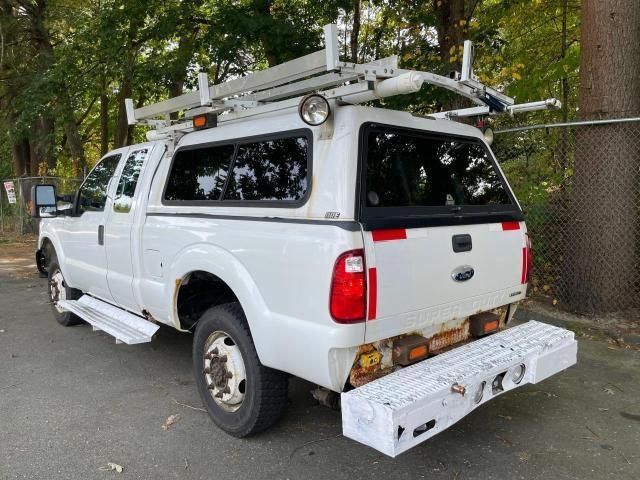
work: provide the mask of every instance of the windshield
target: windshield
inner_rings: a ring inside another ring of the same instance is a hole
[[[364,163],[361,181],[361,211],[369,217],[428,216],[456,216],[520,212],[515,203],[485,144],[474,138],[447,136],[407,129],[376,125],[368,125],[363,128],[362,139],[363,153],[362,158]]]

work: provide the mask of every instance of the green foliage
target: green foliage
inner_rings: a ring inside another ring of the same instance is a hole
[[[10,137],[7,131],[5,129],[0,136],[0,180],[6,178],[11,178],[13,175],[13,165],[11,160],[12,152]]]
[[[580,1],[573,0],[484,0],[478,11],[478,16],[482,21],[474,22],[474,35],[478,38],[476,72],[483,82],[502,88],[521,103],[552,97],[563,99],[562,83],[563,77],[567,82],[567,117],[573,119],[577,106],[577,94],[579,59],[579,29]],[[547,120],[558,119],[558,114],[540,114]],[[563,17],[566,27],[563,34]]]
[[[153,0],[0,0],[0,25],[5,38],[14,39],[5,46],[0,65],[0,126],[4,132],[0,142],[0,173],[6,176],[12,172],[12,145],[25,139],[42,150],[38,162],[44,161],[47,151],[55,160],[44,169],[55,175],[75,176],[85,163],[90,167],[101,155],[101,137],[106,137],[110,149],[123,133],[133,142],[145,139],[142,129],[128,130],[122,116],[122,98],[131,97],[141,104],[164,99],[195,87],[198,71],[205,70],[213,81],[220,82],[315,51],[322,46],[322,25],[331,22],[339,23],[342,57],[352,58],[353,0]],[[563,94],[563,78],[569,103],[566,113],[570,118],[575,110],[578,60],[578,0],[465,0],[466,17],[459,26],[477,45],[476,71],[485,82],[504,88],[521,102]],[[402,67],[449,73],[459,60],[459,52],[454,49],[442,59],[439,17],[436,10],[441,2],[422,0],[362,0],[357,55],[359,62],[396,54]],[[451,103],[451,95],[425,86],[418,94],[384,100],[384,107],[427,113]],[[513,174],[526,176],[532,182],[524,196],[535,195],[534,183],[563,173],[545,164],[543,156],[529,162],[526,171],[519,171],[521,162],[514,162]],[[567,3],[566,48],[562,48],[563,1]],[[85,159],[70,145],[75,128]],[[52,130],[37,131],[36,127],[43,118],[52,120]]]

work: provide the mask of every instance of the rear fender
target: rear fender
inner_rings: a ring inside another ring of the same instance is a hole
[[[208,244],[195,244],[185,248],[177,254],[170,266],[165,287],[165,297],[169,303],[166,311],[170,313],[170,319],[175,328],[181,329],[177,311],[177,296],[182,282],[189,273],[196,271],[204,271],[216,276],[226,283],[238,299],[247,319],[258,355],[262,361],[268,334],[273,334],[269,329],[269,318],[271,314],[254,280],[245,267],[227,250]]]

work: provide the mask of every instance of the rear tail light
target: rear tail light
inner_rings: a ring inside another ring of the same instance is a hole
[[[530,237],[527,233],[526,240],[526,245],[523,251],[523,267],[522,284],[529,283],[533,266],[533,254]]]
[[[365,320],[366,301],[365,258],[363,249],[359,249],[346,252],[339,256],[334,267],[330,293],[330,312],[333,319],[339,323],[357,323]]]

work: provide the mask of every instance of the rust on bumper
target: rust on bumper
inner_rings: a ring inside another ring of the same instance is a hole
[[[349,377],[349,383],[356,388],[382,377],[394,371],[403,368],[399,365],[393,363],[393,341],[412,335],[419,335],[424,336],[423,332],[417,331],[362,345],[358,349]],[[427,337],[429,352],[429,357],[439,354],[453,347],[472,340],[469,324],[469,318],[466,318],[457,324],[455,320],[442,324],[440,331]],[[504,328],[508,311],[508,306],[504,306],[491,311],[498,314],[500,318],[500,330]],[[381,361],[372,365],[370,363],[361,361],[362,357],[370,358],[371,354],[377,352]]]

